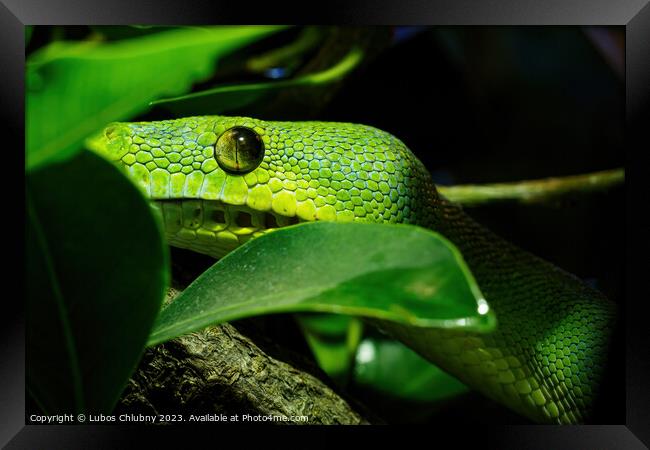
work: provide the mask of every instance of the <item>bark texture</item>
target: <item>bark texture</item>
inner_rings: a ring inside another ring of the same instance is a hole
[[[238,415],[238,423],[269,422],[287,424],[363,424],[369,422],[330,387],[314,375],[314,371],[295,368],[303,364],[297,355],[279,359],[275,351],[270,355],[231,325],[224,324],[189,334],[146,350],[138,369],[127,385],[115,413],[129,413],[182,415],[184,424],[193,416],[204,420],[233,422],[232,416]],[[178,294],[171,289],[169,300]],[[294,419],[298,416],[307,416],[307,420]],[[292,364],[283,361],[293,359]],[[284,422],[277,418],[288,418]]]

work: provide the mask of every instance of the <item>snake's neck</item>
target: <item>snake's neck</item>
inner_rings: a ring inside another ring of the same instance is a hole
[[[598,396],[616,316],[615,305],[600,292],[587,285],[575,276],[503,239],[468,216],[461,207],[442,198],[435,205],[431,227],[454,243],[460,250],[488,303],[497,316],[498,329],[486,336],[440,331],[441,342],[447,342],[454,348],[464,348],[464,353],[445,352],[443,344],[439,349],[418,349],[421,353],[468,384],[536,421],[556,423],[575,423],[588,421]],[[491,355],[490,359],[483,360],[484,355]]]

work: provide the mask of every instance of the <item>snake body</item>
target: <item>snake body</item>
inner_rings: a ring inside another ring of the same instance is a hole
[[[274,228],[312,220],[408,223],[426,227],[441,233],[459,248],[498,320],[497,331],[485,334],[439,329],[419,329],[387,324],[392,335],[411,343],[419,353],[476,390],[539,423],[578,423],[589,421],[599,389],[615,315],[614,307],[602,294],[557,267],[505,241],[470,218],[460,207],[439,196],[426,168],[400,140],[386,132],[365,125],[322,122],[274,122],[242,117],[204,116],[154,122],[116,123],[109,125],[91,147],[124,168],[131,178],[142,187],[161,211],[169,244],[219,258],[243,243]],[[221,169],[215,154],[218,139],[233,127],[245,127],[257,133],[266,150],[259,166],[246,173],[234,173]]]

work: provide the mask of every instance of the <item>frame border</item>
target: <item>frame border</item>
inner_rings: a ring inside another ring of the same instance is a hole
[[[0,33],[3,50],[0,62],[4,82],[1,87],[0,110],[3,125],[16,143],[24,147],[24,25],[45,25],[159,23],[318,23],[402,25],[624,25],[626,33],[626,119],[627,123],[626,184],[626,295],[628,300],[639,286],[632,282],[643,278],[640,267],[632,264],[632,257],[650,249],[632,230],[632,205],[644,204],[632,199],[641,166],[634,161],[633,142],[642,143],[644,129],[650,121],[650,6],[647,0],[549,0],[542,2],[531,0],[487,0],[479,3],[475,0],[410,0],[363,4],[361,0],[350,1],[336,0],[317,9],[305,4],[282,8],[275,4],[236,4],[230,1],[198,1],[192,5],[172,0],[144,0],[136,3],[132,0],[86,1],[82,5],[70,0],[52,0],[48,2],[33,0],[3,0],[0,4]],[[638,302],[626,301],[626,425],[556,426],[508,426],[477,430],[477,437],[484,446],[486,439],[502,446],[521,448],[647,448],[650,442],[648,394],[650,367],[647,321],[643,321],[638,298]],[[21,304],[12,305],[8,295],[0,349],[0,378],[2,385],[0,392],[0,446],[9,443],[8,448],[36,448],[45,441],[50,448],[110,447],[132,443],[132,434],[166,439],[174,426],[145,430],[131,426],[25,425],[24,311]],[[442,434],[459,443],[459,434],[454,430],[435,429],[436,439]],[[6,180],[5,192],[15,192],[15,183]],[[648,230],[648,220],[634,218],[644,229]],[[21,167],[25,161],[17,155],[16,162]],[[183,427],[182,437],[187,438],[187,427]],[[17,240],[9,245],[20,246]]]

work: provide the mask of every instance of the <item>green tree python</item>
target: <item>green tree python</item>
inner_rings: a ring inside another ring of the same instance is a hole
[[[414,349],[429,360],[488,397],[539,423],[582,423],[590,420],[605,365],[616,310],[611,301],[572,275],[506,241],[475,222],[461,208],[439,195],[427,169],[399,139],[379,129],[359,124],[319,122],[274,122],[241,117],[202,116],[163,121],[110,124],[89,147],[120,165],[161,211],[169,244],[219,258],[249,240],[275,228],[313,220],[406,223],[427,227],[445,236],[458,247],[498,320],[497,331],[486,333],[438,329],[417,330],[396,324],[388,330],[398,339],[407,340],[412,333],[427,333],[428,345],[421,344]]]

